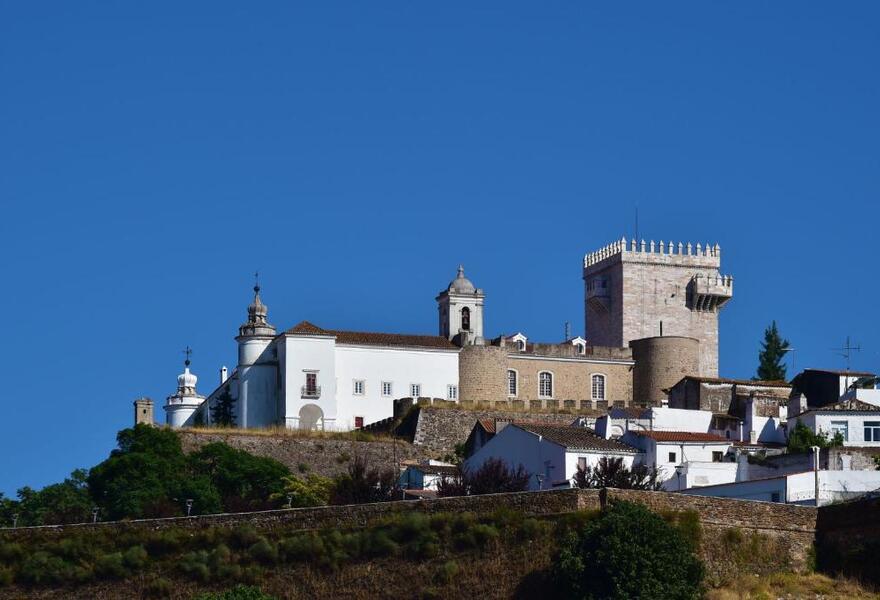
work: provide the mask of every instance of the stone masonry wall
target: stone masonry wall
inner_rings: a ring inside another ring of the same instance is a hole
[[[260,456],[273,458],[284,464],[295,474],[302,474],[304,464],[308,471],[327,477],[346,472],[350,460],[355,456],[364,456],[370,465],[381,467],[393,467],[405,460],[418,460],[437,457],[430,455],[425,448],[418,447],[401,440],[356,441],[352,440],[279,434],[275,435],[265,435],[205,432],[182,429],[178,431],[184,451],[190,453],[211,442],[224,442],[235,448]]]
[[[489,404],[508,398],[507,383],[507,352],[505,348],[496,346],[464,346],[459,354],[459,397],[462,401],[478,404]]]
[[[330,527],[342,529],[368,526],[392,515],[409,512],[423,512],[427,513],[468,511],[479,514],[490,514],[501,508],[515,510],[531,516],[550,516],[603,507],[616,499],[640,503],[657,512],[678,511],[694,511],[699,517],[703,530],[703,537],[719,535],[721,531],[734,527],[747,532],[753,532],[783,540],[793,567],[803,569],[813,542],[817,524],[818,509],[783,504],[632,490],[585,490],[567,489],[538,492],[528,492],[343,506],[335,506],[194,517],[127,521],[106,523],[10,529],[0,529],[0,539],[18,539],[33,535],[62,535],[68,532],[110,527],[120,531],[145,530],[153,531],[166,528],[184,528],[196,530],[214,526],[232,527],[246,523],[259,530],[286,529],[310,530]],[[853,531],[861,521],[839,510],[825,519]],[[875,532],[880,510],[870,506],[871,532]],[[724,560],[723,556],[712,560]]]

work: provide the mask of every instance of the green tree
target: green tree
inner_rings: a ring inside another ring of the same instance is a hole
[[[795,426],[788,436],[787,446],[790,453],[802,453],[811,451],[812,447],[817,446],[823,449],[842,445],[844,440],[842,434],[838,431],[831,437],[827,432],[821,431],[817,433],[813,431],[802,422],[798,420]]]
[[[88,522],[92,517],[93,502],[90,497],[87,482],[87,471],[79,469],[72,472],[70,477],[60,483],[49,485],[38,491],[25,487],[17,491],[19,499],[17,510],[19,517],[19,525],[45,525]]]
[[[634,465],[631,470],[625,466],[622,458],[614,458],[602,457],[594,468],[589,466],[583,469],[579,466],[573,480],[574,486],[582,489],[589,488],[604,488],[658,490],[662,489],[662,482],[658,480],[658,473],[656,469],[643,465]]]
[[[586,523],[581,529],[570,532],[563,541],[553,564],[553,578],[559,589],[558,595],[565,598],[602,599],[648,599],[687,600],[700,598],[704,568],[696,555],[692,543],[677,529],[641,505],[621,501],[613,503],[596,518]]]
[[[525,491],[529,488],[530,475],[521,464],[514,468],[508,466],[506,462],[501,459],[492,457],[486,460],[478,469],[469,470],[460,464],[455,475],[449,477],[443,476],[438,483],[438,496],[442,497],[501,493]]]
[[[227,386],[218,397],[214,405],[210,407],[212,425],[223,427],[234,427],[236,422],[235,415],[235,401],[232,397]]]
[[[765,329],[764,337],[759,354],[759,365],[757,371],[757,379],[768,381],[786,381],[786,367],[783,362],[784,356],[790,347],[789,341],[782,338],[779,333],[775,319],[770,326]]]
[[[112,451],[110,457],[92,469],[88,477],[88,485],[92,497],[102,509],[102,518],[112,519],[175,516],[184,514],[184,502],[192,498],[195,514],[221,511],[220,495],[208,477],[191,474],[188,459],[182,450],[179,437],[171,430],[139,424],[132,428],[120,431],[117,436],[118,448]]]
[[[204,478],[209,480],[219,495],[223,508],[227,511],[245,511],[266,509],[273,505],[271,498],[281,492],[284,486],[283,478],[290,475],[289,469],[281,463],[271,458],[255,456],[244,451],[235,449],[224,443],[217,442],[206,445],[189,456],[190,467],[196,479]]]
[[[334,486],[334,480],[312,473],[301,479],[293,475],[287,476],[282,479],[284,488],[281,493],[275,495],[274,500],[283,501],[287,506],[289,497],[289,503],[292,508],[296,508],[329,505]]]

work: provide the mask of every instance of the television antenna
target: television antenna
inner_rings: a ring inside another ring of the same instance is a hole
[[[849,387],[849,374],[850,370],[852,353],[861,351],[860,345],[856,346],[851,345],[850,336],[847,336],[845,345],[841,348],[837,348],[835,349],[840,356],[844,357],[846,361],[845,376],[845,383],[847,390]]]

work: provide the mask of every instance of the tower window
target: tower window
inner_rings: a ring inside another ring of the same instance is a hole
[[[463,330],[470,331],[471,327],[470,320],[470,311],[468,307],[461,308],[461,327]]]
[[[518,350],[523,353],[526,349],[526,344],[523,340],[519,340],[517,343]]]
[[[518,387],[518,376],[516,370],[507,370],[508,388],[508,395],[514,397],[517,395]]]
[[[601,374],[594,374],[591,378],[591,397],[595,400],[605,400],[605,376]]]
[[[552,398],[553,394],[553,375],[549,372],[544,371],[539,373],[539,397],[548,398]]]

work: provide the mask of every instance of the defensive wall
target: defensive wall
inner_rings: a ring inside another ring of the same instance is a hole
[[[704,548],[712,545],[723,530],[735,528],[744,533],[753,533],[772,538],[788,555],[786,563],[797,570],[805,567],[815,538],[818,512],[816,508],[755,501],[682,495],[674,493],[611,489],[599,490],[566,489],[538,492],[524,492],[356,505],[277,510],[257,512],[58,526],[0,529],[0,538],[15,539],[35,535],[63,535],[67,532],[112,528],[124,533],[140,529],[150,531],[171,528],[202,529],[215,526],[231,527],[247,524],[259,530],[312,530],[330,527],[340,529],[365,527],[393,515],[414,512],[431,513],[467,511],[478,514],[490,514],[500,509],[516,510],[530,516],[549,517],[585,510],[599,509],[616,500],[624,500],[643,504],[653,511],[661,513],[692,511],[698,516],[703,529]],[[880,508],[874,511],[874,531],[880,531]],[[725,559],[703,551],[704,558],[715,561]]]

